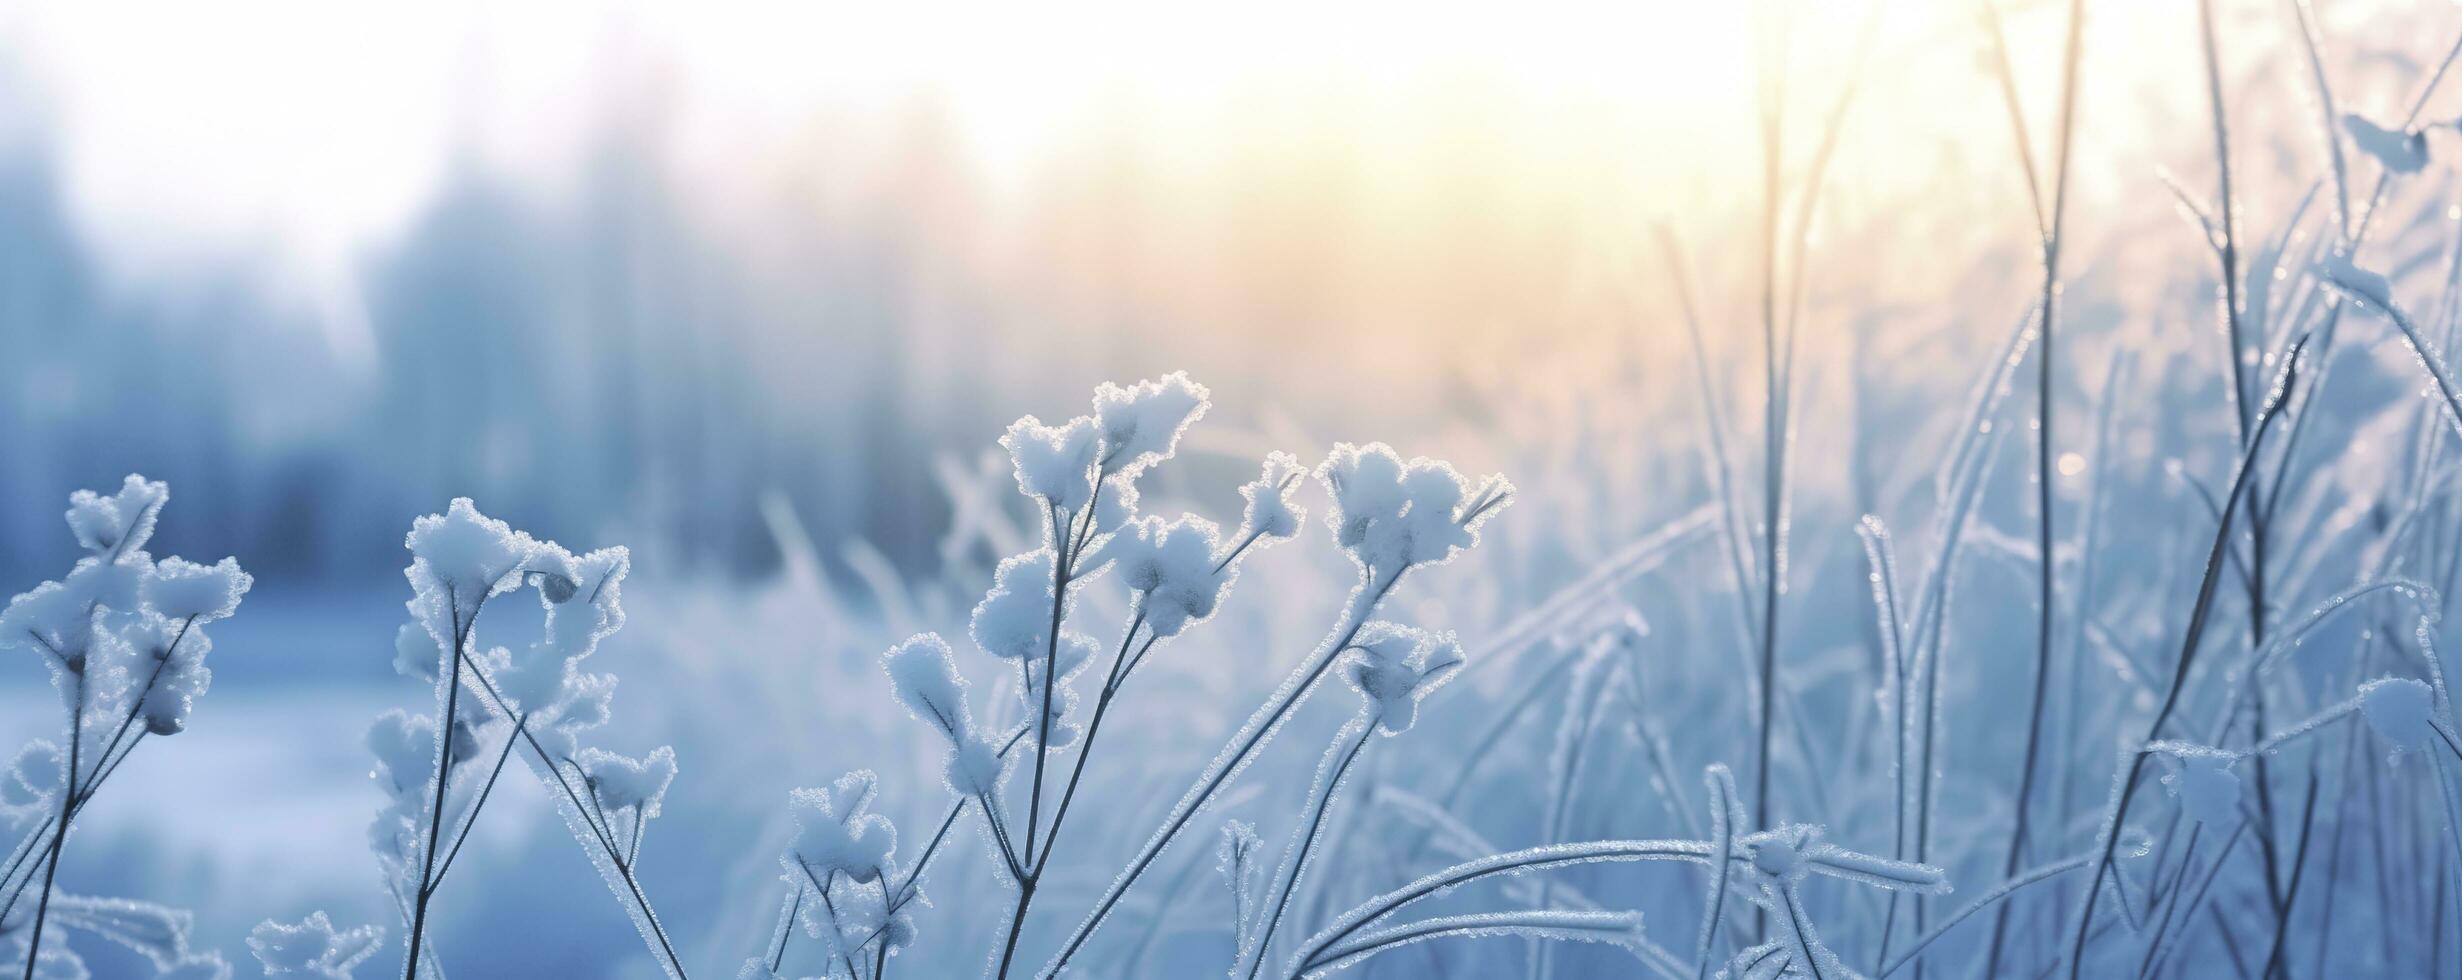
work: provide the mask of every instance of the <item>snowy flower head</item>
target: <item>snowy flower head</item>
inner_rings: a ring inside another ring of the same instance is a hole
[[[128,554],[142,548],[154,531],[159,512],[169,495],[167,484],[148,480],[138,474],[129,474],[116,494],[105,496],[86,489],[73,493],[66,517],[80,545],[100,556],[111,557]]]
[[[455,498],[444,514],[416,518],[405,542],[415,558],[406,573],[416,593],[440,605],[450,602],[459,603],[462,616],[468,616],[483,597],[517,587],[521,581],[513,576],[538,550],[537,542],[503,522],[481,514],[469,498]]]
[[[1020,492],[1043,501],[1063,512],[1072,513],[1085,504],[1092,491],[1099,434],[1097,422],[1091,417],[1079,417],[1059,426],[1047,426],[1031,414],[1016,420],[998,442],[1011,455]]]
[[[2432,713],[2433,690],[2427,683],[2413,679],[2383,677],[2362,684],[2359,689],[2362,713],[2368,726],[2380,737],[2392,743],[2401,751],[2426,746],[2434,734]]]
[[[1460,645],[1449,631],[1440,633],[1381,621],[1364,625],[1354,643],[1355,654],[1345,672],[1346,680],[1363,695],[1380,728],[1389,736],[1408,730],[1414,723],[1418,701],[1450,679],[1464,663]]]
[[[2200,823],[2211,825],[2227,825],[2237,820],[2242,786],[2232,768],[2240,756],[2230,751],[2207,746],[2175,743],[2162,746],[2163,753],[2175,763],[2174,770],[2162,779],[2189,816]]]
[[[1190,624],[1211,617],[1235,573],[1226,560],[1217,558],[1221,538],[1217,526],[1201,517],[1185,516],[1171,521],[1150,517],[1131,522],[1121,536],[1115,537],[1110,548],[1123,581],[1139,596],[1147,624],[1157,638],[1176,635]]]
[[[663,746],[637,760],[592,748],[581,749],[573,760],[583,770],[585,781],[603,812],[635,811],[645,820],[659,815],[663,797],[678,772],[673,748]]]
[[[798,789],[790,793],[790,808],[799,829],[784,859],[790,871],[825,881],[833,871],[860,883],[876,881],[889,871],[896,833],[888,818],[867,811],[876,789],[877,776],[867,769],[842,776],[829,787]]]
[[[1097,387],[1093,404],[1100,431],[1098,458],[1103,475],[1139,471],[1171,457],[1182,432],[1205,413],[1209,405],[1209,390],[1191,381],[1184,372],[1175,372],[1156,380],[1150,380],[1125,388],[1106,382]]]
[[[941,733],[950,746],[944,775],[952,791],[962,798],[993,793],[1001,776],[1002,761],[976,728],[967,705],[965,680],[959,675],[949,646],[935,634],[923,633],[909,638],[886,652],[882,658],[896,697],[917,717]]]
[[[266,920],[259,923],[247,937],[248,945],[268,975],[298,974],[330,978],[349,978],[354,968],[375,954],[383,946],[384,928],[372,925],[337,932],[324,911],[316,911],[295,925]]]
[[[1242,486],[1240,492],[1246,503],[1239,537],[1243,540],[1254,538],[1284,539],[1297,535],[1306,512],[1294,504],[1291,498],[1305,472],[1294,456],[1278,451],[1269,454],[1263,464],[1259,479]]]
[[[253,579],[229,556],[214,565],[201,565],[175,556],[158,562],[140,583],[140,601],[165,619],[205,623],[227,618],[235,612],[244,594],[252,587]]]
[[[1510,499],[1513,487],[1500,477],[1489,476],[1474,487],[1447,463],[1419,458],[1404,462],[1391,448],[1379,443],[1362,447],[1338,444],[1317,473],[1335,502],[1328,522],[1338,542],[1370,574],[1390,578],[1415,565],[1445,561],[1476,543],[1478,527]]]
[[[1053,556],[1047,549],[1005,559],[995,572],[995,584],[972,612],[969,634],[985,652],[999,659],[1041,662],[1049,650],[1054,612],[1052,598]],[[1071,607],[1063,604],[1059,612],[1064,619]],[[1072,600],[1076,582],[1071,582]]]

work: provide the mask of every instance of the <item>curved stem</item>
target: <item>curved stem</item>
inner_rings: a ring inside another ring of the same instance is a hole
[[[1282,870],[1277,874],[1274,886],[1259,908],[1267,910],[1263,921],[1253,931],[1247,944],[1245,977],[1255,980],[1270,950],[1271,940],[1289,907],[1294,892],[1319,839],[1323,823],[1342,782],[1375,731],[1372,710],[1353,719],[1335,737],[1322,764],[1304,822],[1297,828]]]
[[[1318,959],[1324,951],[1376,921],[1416,901],[1481,879],[1555,867],[1595,862],[1657,860],[1705,863],[1712,861],[1713,846],[1707,842],[1678,840],[1606,840],[1525,849],[1460,863],[1373,898],[1353,908],[1303,944],[1300,962]]]
[[[60,813],[45,861],[46,865],[32,929],[26,949],[26,959],[23,980],[34,980],[51,895],[77,795],[76,778],[79,762],[87,676],[80,670],[72,674],[72,705],[69,730],[69,749],[62,783]]]
[[[1194,817],[1266,741],[1270,739],[1297,704],[1306,698],[1356,636],[1376,607],[1402,578],[1405,570],[1387,575],[1382,583],[1366,581],[1346,611],[1341,626],[1332,634],[1333,638],[1291,676],[1280,691],[1254,714],[1223,752],[1208,767],[1123,872],[1113,881],[1085,920],[1071,934],[1053,960],[1038,974],[1047,980],[1059,972],[1091,936],[1126,893]]]

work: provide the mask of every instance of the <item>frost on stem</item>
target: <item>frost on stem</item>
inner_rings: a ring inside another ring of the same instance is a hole
[[[2393,743],[2397,752],[2409,751],[2425,747],[2433,736],[2433,691],[2428,683],[2414,679],[2383,677],[2362,684],[2359,688],[2361,711],[2368,726],[2381,738]]]
[[[1264,844],[1251,823],[1231,819],[1224,824],[1217,856],[1217,870],[1224,878],[1232,897],[1234,946],[1245,947],[1249,927],[1254,917],[1257,893],[1265,867],[1256,860]]]
[[[383,945],[384,929],[378,924],[337,931],[324,911],[313,912],[296,924],[283,924],[270,919],[260,922],[251,932],[246,941],[267,975],[294,974],[348,980],[356,967],[374,955]]]

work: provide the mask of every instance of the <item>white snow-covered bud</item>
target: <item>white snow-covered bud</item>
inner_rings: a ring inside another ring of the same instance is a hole
[[[1173,456],[1180,434],[1209,408],[1209,390],[1191,381],[1184,372],[1175,372],[1160,379],[1147,381],[1125,388],[1106,382],[1096,388],[1094,407],[1101,433],[1099,457],[1102,474],[1142,470]]]
[[[2388,172],[2394,174],[2411,174],[2420,171],[2429,161],[2429,144],[2424,130],[2395,131],[2387,129],[2356,113],[2345,113],[2341,120],[2354,145],[2373,158]]]
[[[1287,453],[1277,451],[1269,454],[1263,464],[1260,478],[1241,487],[1240,492],[1246,502],[1239,538],[1284,539],[1296,535],[1305,517],[1305,511],[1291,500],[1305,472],[1296,458]]]
[[[2241,783],[2232,769],[2239,757],[2236,753],[2215,747],[2174,743],[2165,745],[2160,750],[2177,763],[2173,771],[2162,779],[2190,817],[2203,825],[2228,825],[2237,820],[2241,793]]]
[[[867,811],[878,778],[866,769],[843,776],[828,788],[797,789],[790,793],[790,809],[799,829],[785,857],[788,869],[825,879],[832,870],[858,882],[875,882],[888,870],[895,845],[895,831],[888,818]]]
[[[267,975],[299,974],[327,978],[350,978],[353,969],[374,955],[383,945],[384,929],[373,925],[337,931],[321,909],[294,925],[265,920],[252,929],[246,941]]]
[[[506,522],[488,517],[478,511],[470,498],[454,498],[444,514],[418,517],[404,542],[415,558],[406,572],[415,592],[435,603],[458,602],[462,616],[470,615],[477,602],[485,596],[519,587],[521,580],[514,575],[541,547],[527,534],[513,530]],[[440,638],[440,643],[451,641],[449,636]]]
[[[987,797],[996,791],[1005,772],[1008,759],[984,739],[971,736],[951,750],[946,769],[946,778],[952,791],[963,797]]]
[[[1118,572],[1129,588],[1140,594],[1147,625],[1157,637],[1170,637],[1213,614],[1234,575],[1230,566],[1217,564],[1221,538],[1217,526],[1202,517],[1185,516],[1170,522],[1151,517],[1132,522],[1110,548],[1119,564]]]
[[[1474,492],[1468,481],[1448,464],[1418,457],[1405,464],[1391,448],[1380,443],[1361,447],[1339,443],[1317,473],[1336,503],[1328,522],[1338,542],[1370,573],[1390,577],[1414,565],[1443,562],[1477,543],[1478,527],[1509,500],[1514,488],[1500,477],[1487,477]]]
[[[630,569],[629,550],[621,546],[597,549],[577,557],[566,555],[557,574],[540,578],[541,598],[546,607],[545,643],[564,659],[575,660],[592,655],[600,642],[623,627],[626,618],[621,603],[621,586]]]
[[[87,490],[79,490],[72,494],[66,518],[80,545],[99,555],[125,555],[142,548],[154,532],[161,507],[168,501],[168,484],[147,480],[139,474],[130,474],[124,480],[122,488],[110,497]]]
[[[591,748],[582,749],[574,758],[601,808],[607,812],[637,810],[644,819],[659,816],[663,796],[678,771],[672,747],[661,747],[638,760]]]
[[[140,602],[166,619],[178,621],[192,619],[200,624],[227,618],[235,612],[243,596],[253,586],[253,578],[241,568],[233,558],[226,557],[211,566],[190,562],[175,556],[156,563],[140,583]]]
[[[955,746],[962,743],[975,732],[965,699],[966,683],[958,673],[950,648],[937,634],[925,633],[910,637],[885,653],[882,660],[892,682],[893,693],[916,717],[931,725]]]
[[[998,443],[1010,453],[1015,469],[1015,477],[1022,494],[1045,501],[1065,513],[1072,513],[1085,504],[1092,491],[1099,433],[1096,421],[1090,417],[1078,417],[1060,426],[1047,426],[1031,414],[1014,422]]]
[[[1042,659],[1049,643],[1053,612],[1051,595],[1053,551],[1046,549],[1005,559],[995,571],[995,584],[973,611],[969,630],[973,640],[988,654],[1005,660]]]
[[[2362,714],[2369,727],[2380,737],[2405,750],[2424,747],[2434,735],[2432,719],[2433,689],[2426,682],[2404,678],[2382,677],[2362,684],[2359,688]]]
[[[1433,632],[1380,620],[1363,626],[1353,644],[1355,653],[1344,675],[1352,687],[1361,693],[1383,734],[1393,735],[1406,731],[1414,724],[1418,702],[1453,676],[1465,662],[1460,645],[1451,632]]]

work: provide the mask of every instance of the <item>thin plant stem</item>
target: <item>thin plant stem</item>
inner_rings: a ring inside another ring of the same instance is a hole
[[[2041,244],[2043,271],[2037,352],[2035,470],[2036,474],[2038,606],[2036,649],[2030,691],[2029,721],[2013,812],[2014,825],[2001,867],[2004,878],[2015,875],[2027,857],[2037,770],[2041,749],[2057,612],[2055,533],[2056,472],[2052,464],[2055,429],[2055,340],[2061,291],[2060,270],[2065,230],[2084,13],[2084,0],[2071,0],[2050,207]],[[2005,905],[1996,913],[1994,932],[1987,956],[1986,975],[1997,974],[2009,910]],[[2022,129],[2022,120],[2012,120]]]
[[[1407,573],[1407,568],[1385,574],[1379,583],[1372,574],[1362,584],[1329,641],[1287,681],[1284,688],[1259,709],[1174,808],[1157,831],[1106,890],[1086,919],[1075,929],[1039,975],[1046,980],[1058,974],[1160,854],[1258,748],[1276,732],[1286,717],[1312,690],[1349,646],[1375,609]]]
[[[1277,875],[1272,892],[1265,897],[1260,907],[1265,913],[1246,943],[1246,967],[1243,974],[1250,980],[1255,980],[1270,952],[1271,942],[1290,905],[1298,883],[1321,836],[1320,831],[1343,781],[1376,730],[1373,713],[1355,718],[1336,735],[1320,769],[1322,774],[1305,811],[1306,817],[1296,829],[1283,868]]]
[[[2229,492],[2224,496],[2224,511],[2209,552],[2177,660],[2161,706],[2149,724],[2147,742],[2157,739],[2178,705],[2197,650],[2202,641],[2224,563],[2223,556],[2230,541],[2234,516],[2263,441],[2294,385],[2307,340],[2296,340],[2284,357],[2280,374],[2260,412],[2238,460]],[[2073,927],[2067,963],[2070,980],[2081,976],[2086,945],[2096,907],[2144,767],[2146,754],[2132,751],[2124,773],[2114,785],[2111,811],[2101,831],[2091,877]]]

